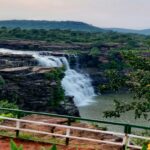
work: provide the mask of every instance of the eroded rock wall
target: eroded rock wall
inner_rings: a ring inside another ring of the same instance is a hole
[[[0,75],[4,82],[0,86],[0,100],[7,100],[10,102],[15,102],[19,107],[21,109],[36,111],[55,113],[59,114],[68,115],[79,116],[79,112],[76,106],[75,105],[72,97],[66,97],[64,96],[64,92],[61,86],[61,82],[60,82],[64,75],[63,70],[60,69],[62,68],[45,68],[36,66],[37,62],[32,56],[24,55],[2,54],[0,54]],[[57,78],[55,74],[58,72],[58,76]]]

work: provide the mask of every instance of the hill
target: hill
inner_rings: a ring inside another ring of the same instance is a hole
[[[67,30],[78,31],[95,32],[101,32],[112,31],[120,33],[129,33],[145,35],[150,35],[150,29],[136,30],[132,29],[118,28],[100,28],[83,22],[71,21],[54,21],[36,20],[7,20],[5,21],[0,21],[0,27],[15,28],[19,27],[25,29],[54,29]]]
[[[0,21],[0,27],[3,27],[4,26],[8,28],[16,28],[18,27],[26,29],[55,29],[68,30],[81,31],[96,32],[103,31],[103,29],[96,27],[92,25],[81,22],[69,21],[45,21],[29,20],[8,20],[6,21]]]
[[[146,35],[150,35],[150,29],[138,30],[130,29],[116,28],[105,28],[105,30],[110,30],[115,32],[124,33],[130,33],[137,34]]]

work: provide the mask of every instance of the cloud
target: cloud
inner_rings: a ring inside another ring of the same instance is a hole
[[[148,0],[0,0],[0,18],[1,20],[6,19],[4,20],[11,19],[35,19],[44,20],[77,20],[86,22],[97,25],[97,26],[108,27],[115,27],[138,28],[143,28],[150,27],[149,11],[150,9],[150,1]]]

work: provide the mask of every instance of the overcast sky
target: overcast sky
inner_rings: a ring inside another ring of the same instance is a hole
[[[135,28],[139,29],[144,28],[150,28],[150,0],[0,0],[0,20],[17,19],[23,19],[46,20],[66,20],[81,21],[85,22],[101,27],[114,27]]]

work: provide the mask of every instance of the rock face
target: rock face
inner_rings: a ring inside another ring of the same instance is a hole
[[[6,54],[0,53],[0,69],[7,68],[15,67],[30,66],[35,66],[39,63],[30,55],[28,55],[22,54],[23,55],[15,54]]]
[[[94,47],[95,47],[95,45],[94,44],[82,43],[79,44],[75,43],[76,44],[72,43],[67,43],[57,44],[53,44],[43,41],[39,41],[23,40],[0,40],[0,48],[5,48],[18,50],[22,49],[23,50],[28,50],[43,51],[41,50],[46,51],[51,51],[68,50],[78,50],[85,51],[89,50]],[[112,48],[117,48],[121,46],[118,44],[112,44],[114,45],[106,44],[99,44],[101,45],[96,45],[96,47],[97,47],[105,51],[106,50],[108,50]]]
[[[106,83],[107,81],[107,80],[104,76],[104,70],[99,68],[105,63],[101,58],[100,60],[100,56],[96,56],[94,57],[88,54],[80,54],[77,56],[69,56],[69,62],[72,69],[73,67],[73,69],[87,73],[88,73],[88,74],[92,80],[92,84],[94,87],[96,93],[98,93],[99,92],[97,88],[99,84]],[[107,58],[106,56],[105,59]]]
[[[60,68],[45,68],[34,66],[37,65],[37,61],[31,56],[27,55],[22,55],[4,54],[0,54],[0,75],[3,80],[4,80],[4,84],[0,85],[0,100],[5,99],[6,99],[11,102],[15,102],[19,107],[21,109],[37,111],[55,113],[59,114],[68,115],[79,116],[79,112],[73,101],[73,98],[69,97],[64,97],[66,98],[59,99],[59,93],[61,96],[63,90],[61,86],[60,81],[63,77],[63,72],[60,76],[61,79],[53,78],[51,79],[46,77],[46,74],[55,72]]]
[[[21,40],[5,40],[1,41],[0,39],[0,48],[16,49],[14,50],[18,49],[21,50],[19,49],[26,50],[30,50],[43,51],[41,50],[47,51],[51,51],[68,50],[76,50],[80,49],[83,50],[90,49],[91,47],[91,45],[83,44],[82,45],[80,44],[76,45],[72,44],[51,44],[44,41],[37,41]]]

